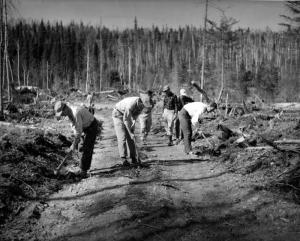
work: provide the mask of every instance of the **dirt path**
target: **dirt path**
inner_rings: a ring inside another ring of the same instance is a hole
[[[45,201],[49,205],[42,214],[37,230],[39,240],[190,240],[300,240],[300,212],[298,206],[282,199],[269,192],[257,189],[254,181],[245,176],[228,172],[220,162],[211,161],[209,157],[204,156],[198,159],[189,159],[182,151],[183,145],[168,147],[163,137],[159,135],[151,135],[148,145],[139,148],[144,161],[149,167],[125,170],[114,166],[120,163],[118,155],[116,140],[110,115],[111,109],[104,109],[96,116],[104,120],[104,129],[103,140],[96,145],[92,166],[92,176],[77,183],[69,185]]]

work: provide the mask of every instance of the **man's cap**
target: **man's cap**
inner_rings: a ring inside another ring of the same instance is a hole
[[[55,104],[54,108],[56,115],[56,116],[60,116],[62,113],[63,108],[65,107],[66,103],[62,101],[57,101]]]
[[[180,95],[183,96],[187,96],[187,93],[185,89],[180,89]]]
[[[163,90],[163,92],[170,91],[170,87],[167,85],[166,84],[163,88],[162,92]]]
[[[210,106],[213,110],[216,109],[217,109],[217,104],[213,101],[209,103],[209,108]]]

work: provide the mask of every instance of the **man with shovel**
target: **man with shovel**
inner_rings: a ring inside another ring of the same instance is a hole
[[[87,177],[87,171],[90,169],[92,158],[95,141],[98,133],[98,123],[94,116],[88,111],[88,109],[83,106],[79,107],[73,112],[71,108],[63,101],[56,101],[54,109],[57,117],[63,116],[67,116],[71,122],[75,130],[75,138],[70,148],[69,149],[68,154],[70,154],[78,149],[78,145],[82,135],[84,132],[83,151],[80,163],[80,171],[73,173],[83,178]]]
[[[114,108],[112,113],[112,117],[117,138],[120,158],[122,159],[123,166],[130,166],[130,164],[127,160],[127,146],[129,150],[129,156],[131,159],[131,163],[135,165],[139,164],[140,160],[138,158],[135,139],[134,130],[135,121],[145,107],[151,107],[149,100],[149,95],[142,95],[139,97],[129,97],[125,98],[117,103]]]

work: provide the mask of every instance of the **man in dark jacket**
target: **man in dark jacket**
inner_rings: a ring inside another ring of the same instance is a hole
[[[165,95],[163,102],[163,116],[162,116],[165,123],[165,129],[167,134],[168,140],[168,144],[169,146],[173,145],[172,138],[174,123],[177,117],[177,110],[178,106],[177,101],[177,96],[171,92],[170,88],[167,84],[163,89],[163,92]]]

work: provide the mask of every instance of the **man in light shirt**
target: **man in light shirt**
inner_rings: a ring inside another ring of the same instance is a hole
[[[148,103],[148,96],[142,96],[140,97],[128,97],[118,102],[113,110],[112,115],[113,121],[118,143],[119,154],[122,160],[124,166],[128,166],[131,164],[127,160],[128,155],[127,146],[129,150],[129,157],[131,158],[132,164],[137,164],[139,160],[137,160],[136,151],[134,129],[135,121],[145,107],[152,107]]]
[[[153,91],[151,90],[146,90],[148,91],[144,91],[139,95],[148,95],[149,97],[149,101],[150,107],[145,107],[142,111],[139,117],[140,126],[141,132],[141,140],[145,146],[146,144],[146,140],[151,128],[152,124],[152,110],[155,104],[155,101],[152,99],[153,95]]]
[[[98,133],[98,123],[94,116],[91,114],[85,106],[81,106],[75,109],[73,113],[72,109],[64,102],[62,101],[57,101],[54,108],[56,113],[57,117],[63,116],[67,116],[71,122],[75,130],[75,138],[68,152],[72,152],[78,149],[78,145],[80,141],[83,132],[85,134],[83,144],[83,151],[80,163],[80,172],[74,173],[82,177],[87,177],[87,171],[90,169],[92,158],[95,141]]]
[[[180,89],[180,94],[178,100],[178,113],[183,107],[183,106],[187,104],[187,103],[194,102],[194,100],[190,97],[187,94],[186,90],[184,89]],[[177,139],[176,144],[179,144],[180,142],[183,138],[183,134],[181,130],[180,125],[179,117],[178,117],[175,122],[175,135]]]
[[[212,111],[217,108],[217,107],[216,103],[212,102],[213,103],[208,104],[201,102],[194,102],[184,105],[183,107],[179,113],[179,117],[180,125],[183,135],[184,145],[184,150],[186,154],[193,155],[191,142],[192,136],[192,125],[196,127],[199,122],[199,117],[205,113],[211,112]]]

